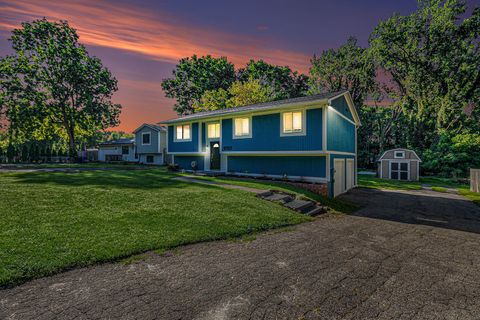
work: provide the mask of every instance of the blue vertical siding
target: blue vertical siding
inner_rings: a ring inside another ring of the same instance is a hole
[[[201,134],[201,144],[200,149],[203,151],[207,150],[206,149],[206,123],[202,123]]]
[[[313,177],[317,177],[326,178],[326,156],[228,156],[228,172],[246,173],[278,175]]]
[[[331,106],[340,113],[348,118],[353,121],[353,116],[351,113],[347,102],[345,96],[341,96],[331,101]]]
[[[323,123],[322,120],[323,114],[321,108],[306,110],[306,135],[302,136],[280,136],[280,128],[281,114],[279,113],[264,115],[252,116],[252,138],[238,139],[233,139],[232,133],[233,127],[233,119],[224,119],[222,122],[222,142],[224,151],[297,151],[322,150]]]
[[[188,170],[192,170],[191,164],[192,160],[197,162],[197,169],[195,170],[204,170],[204,156],[185,156],[175,155],[174,158],[174,163],[179,165],[180,169]]]
[[[200,152],[199,147],[199,123],[193,123],[191,127],[191,131],[192,139],[191,141],[178,142],[174,142],[174,131],[175,125],[168,125],[168,152]]]
[[[327,118],[327,140],[328,150],[333,151],[349,152],[354,153],[355,151],[355,125],[343,118],[339,115],[332,111],[329,111]]]

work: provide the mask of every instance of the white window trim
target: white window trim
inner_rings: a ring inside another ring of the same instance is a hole
[[[151,132],[144,132],[143,134],[142,132],[142,145],[151,145],[151,141],[152,137]],[[149,135],[149,143],[144,143],[143,141],[144,141],[143,137],[146,135]]]
[[[206,141],[214,140],[218,140],[220,139],[222,134],[222,130],[221,121],[211,121],[206,123]],[[219,124],[219,136],[217,137],[209,137],[208,134],[208,125],[211,124]]]
[[[280,136],[282,137],[295,136],[305,136],[306,134],[306,109],[298,109],[294,110],[287,110],[283,112],[280,113]],[[287,113],[293,113],[296,112],[301,112],[302,114],[302,131],[288,133],[284,132],[283,128],[283,124],[284,114]]]
[[[172,127],[174,127],[174,142],[190,142],[192,141],[193,133],[193,127],[192,123],[185,123],[181,124],[176,124]],[[188,139],[177,139],[177,127],[180,126],[186,126],[184,125],[189,125],[190,127],[190,138]]]
[[[405,159],[405,151],[394,151],[394,159]],[[401,153],[403,155],[401,156],[397,156],[397,153]]]
[[[252,138],[252,130],[253,132],[252,123],[252,116],[238,116],[240,117],[236,117],[232,118],[232,139],[245,139]],[[244,119],[247,118],[249,122],[249,134],[240,136],[235,135],[235,119]]]

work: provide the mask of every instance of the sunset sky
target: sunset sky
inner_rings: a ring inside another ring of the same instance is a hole
[[[370,33],[378,22],[387,18],[395,12],[407,15],[416,9],[416,0],[365,0],[361,1],[347,0],[324,1],[316,0],[269,1],[253,0],[231,1],[188,0],[138,1],[95,1],[91,0],[75,1],[54,1],[48,0],[6,1],[0,0],[0,56],[11,53],[10,45],[8,41],[12,29],[20,26],[20,22],[45,17],[52,20],[66,20],[79,31],[80,41],[87,46],[89,53],[98,56],[119,80],[119,90],[114,97],[115,102],[123,104],[123,108],[119,130],[131,131],[143,123],[152,123],[175,117],[172,107],[174,101],[164,97],[160,84],[162,79],[169,77],[177,61],[193,54],[202,55],[225,56],[238,67],[242,67],[249,59],[263,59],[270,63],[289,66],[295,70],[307,73],[311,56],[329,48],[335,48],[344,43],[349,36],[356,36],[362,45],[366,45]]]

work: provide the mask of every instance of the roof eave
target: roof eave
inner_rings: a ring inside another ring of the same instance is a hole
[[[160,122],[158,124],[164,124],[187,123],[197,121],[197,120],[212,119],[228,117],[231,115],[252,114],[256,113],[260,113],[268,111],[273,111],[285,109],[290,108],[301,107],[307,105],[312,106],[327,104],[329,99],[324,98],[316,100],[309,101],[295,102],[284,104],[284,105],[268,107],[251,110],[239,111],[235,111],[223,113],[209,115],[197,117],[187,118],[188,119],[183,118],[173,119]]]

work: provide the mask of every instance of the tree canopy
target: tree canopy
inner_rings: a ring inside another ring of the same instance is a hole
[[[209,55],[198,58],[195,54],[194,56],[181,59],[172,72],[174,77],[162,80],[162,87],[167,97],[177,99],[173,109],[180,115],[190,114],[194,112],[193,104],[200,99],[206,91],[222,89],[228,89],[235,80],[235,72],[234,65],[227,61],[226,57],[218,58],[214,58]]]
[[[22,28],[12,30],[11,43],[15,54],[6,56],[0,60],[0,96],[3,113],[7,120],[9,133],[12,140],[30,137],[38,140],[47,139],[57,135],[65,136],[69,143],[70,154],[75,155],[77,138],[95,133],[99,130],[118,125],[121,106],[111,102],[112,95],[117,89],[117,81],[108,69],[103,66],[101,60],[89,55],[85,47],[78,42],[79,38],[75,29],[71,28],[66,21],[52,22],[42,19],[31,22],[22,23]]]
[[[464,1],[454,0],[424,0],[419,2],[419,9],[410,15],[404,16],[396,14],[386,21],[379,23],[372,34],[370,40],[371,51],[378,64],[388,72],[400,90],[399,97],[406,111],[423,124],[431,128],[437,134],[439,129],[446,129],[459,133],[467,126],[475,126],[478,130],[480,91],[480,8],[475,8],[470,17],[466,17],[466,6]]]
[[[182,58],[173,71],[173,78],[163,79],[162,87],[167,97],[177,99],[173,109],[180,115],[201,111],[218,109],[260,102],[290,98],[306,95],[308,88],[308,77],[293,71],[287,66],[278,66],[266,63],[262,60],[250,60],[245,67],[235,71],[234,65],[228,62],[226,58],[214,58],[208,55],[200,58],[194,55],[190,58]]]
[[[237,73],[237,79],[243,82],[253,79],[258,80],[263,86],[272,88],[274,100],[278,100],[298,97],[306,95],[309,87],[308,84],[308,76],[292,71],[290,67],[286,66],[280,66],[269,64],[261,60],[250,60],[247,64],[245,68],[240,68]]]
[[[231,108],[265,102],[271,101],[275,99],[274,91],[271,87],[263,85],[260,80],[250,79],[244,82],[240,81],[235,81],[227,91],[221,88],[217,90],[213,90],[205,92],[201,99],[193,105],[195,112],[218,110],[219,109]]]
[[[356,38],[350,37],[345,44],[341,45],[337,50],[331,49],[322,52],[320,56],[315,56],[311,59],[310,78],[310,93],[317,93],[325,91],[330,91],[348,90],[352,96],[353,101],[357,108],[361,107],[369,94],[373,92],[376,88],[376,70],[374,62],[367,48],[363,48],[358,45]]]

